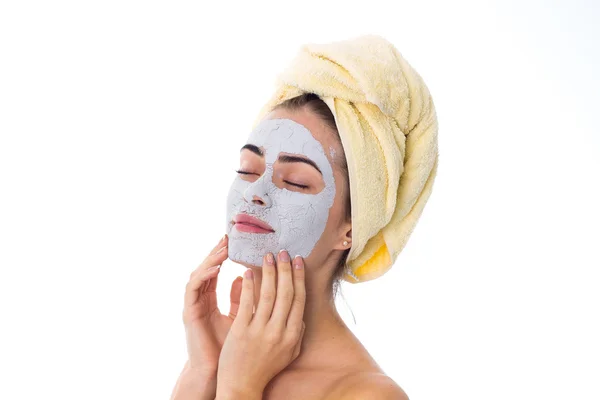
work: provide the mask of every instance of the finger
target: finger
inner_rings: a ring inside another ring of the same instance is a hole
[[[213,267],[213,268],[204,270],[196,271],[192,275],[186,286],[184,297],[184,306],[187,307],[193,305],[197,301],[200,291],[203,290],[207,280],[217,275],[219,271],[219,268]]]
[[[216,277],[224,260],[228,257],[227,243],[228,238],[226,234],[217,245],[215,248],[220,248],[215,252],[211,252],[205,259],[190,275],[184,295],[184,307],[192,305],[196,302],[200,293],[204,293],[207,289],[210,283],[211,283],[216,291],[216,278],[214,282],[209,282],[211,278]]]
[[[296,256],[294,260],[293,276],[294,294],[293,300],[286,324],[286,328],[293,333],[298,334],[302,328],[306,297],[304,260],[300,256]]]
[[[260,292],[260,296],[255,315],[255,320],[263,326],[268,322],[271,317],[271,315],[275,301],[276,293],[276,276],[277,276],[275,264],[274,255],[269,252],[263,257],[262,276]]]
[[[216,292],[216,290],[218,279],[219,273],[221,269],[222,264],[218,265],[215,269],[216,270],[216,274],[214,274],[205,281],[204,285],[200,288],[199,293],[203,293]]]
[[[216,253],[208,256],[204,261],[191,275],[190,280],[194,280],[208,272],[209,270],[213,272],[210,278],[216,277],[225,259],[228,259],[228,247],[226,246]],[[217,280],[202,279],[201,285],[198,290],[198,293],[204,293],[207,291],[216,291]],[[213,274],[216,270],[217,274]]]
[[[253,316],[254,296],[254,284],[253,273],[252,269],[248,268],[243,274],[242,289],[240,297],[240,302],[236,318],[233,322],[239,325],[247,326],[251,321]]]
[[[293,352],[293,359],[297,358],[300,352],[305,330],[305,325],[303,321],[300,336],[296,345]]]
[[[229,318],[235,319],[239,310],[241,293],[242,291],[242,286],[243,278],[239,276],[233,281],[230,292],[230,307]]]
[[[228,236],[226,233],[219,241],[215,247],[213,248],[209,254],[213,254],[224,246],[228,244]]]
[[[209,280],[206,286],[206,292],[216,292],[217,285],[218,281],[218,274],[219,276],[218,272],[214,277]],[[224,260],[228,258],[228,247],[227,247],[220,253],[219,259],[223,258],[223,261],[218,265],[217,270],[220,271],[223,264]],[[215,257],[217,256],[216,254]]]
[[[201,272],[207,270],[212,267],[222,264],[224,260],[228,258],[228,247],[226,243],[225,245],[215,252],[208,255],[204,260],[191,274],[190,279]]]
[[[278,253],[277,268],[277,290],[275,302],[270,322],[282,330],[286,327],[286,323],[294,297],[294,290],[292,278],[292,272],[289,254],[287,251],[283,250]]]

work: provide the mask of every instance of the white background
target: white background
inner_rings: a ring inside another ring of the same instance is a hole
[[[338,306],[346,321],[384,370],[414,399],[600,399],[600,301],[599,210],[600,139],[596,114],[600,105],[598,1],[396,1],[203,2],[199,1],[3,1],[0,5],[0,399],[167,399],[187,356],[181,315],[183,291],[190,273],[224,233],[225,198],[252,121],[272,91],[274,78],[303,43],[339,40],[373,32],[389,39],[425,80],[433,96],[439,119],[440,167],[432,196],[411,238],[392,269],[380,279],[357,285],[345,284]],[[229,284],[245,268],[227,260],[219,279],[219,301],[228,311]]]

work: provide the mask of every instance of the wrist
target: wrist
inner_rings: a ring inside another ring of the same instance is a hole
[[[173,400],[199,399],[204,400],[214,400],[216,393],[217,382],[216,373],[212,374],[208,371],[198,371],[186,366],[180,374],[172,399]]]
[[[208,382],[217,382],[217,370],[215,369],[198,368],[187,366],[182,372],[182,374],[187,380],[201,383]]]
[[[185,365],[181,374],[185,374],[190,377],[195,377],[201,380],[216,380],[218,371],[217,366],[212,367],[204,365],[198,365],[192,366],[189,360],[188,360]]]
[[[224,387],[218,387],[216,393],[215,400],[237,400],[241,399],[248,400],[262,400],[263,390],[255,388]]]

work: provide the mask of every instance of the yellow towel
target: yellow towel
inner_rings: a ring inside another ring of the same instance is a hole
[[[420,75],[414,70],[391,43],[379,35],[363,35],[352,39],[325,44],[305,43],[287,68],[277,77],[275,92],[261,110],[255,122],[254,127],[279,103],[307,92],[315,93],[327,103],[335,118],[348,163],[352,222],[352,246],[347,259],[344,280],[354,283],[375,279],[389,270],[406,243],[430,196],[437,169],[438,153],[438,123],[432,98]]]

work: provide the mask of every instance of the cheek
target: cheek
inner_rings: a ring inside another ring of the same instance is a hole
[[[277,216],[278,224],[281,229],[281,235],[286,238],[298,238],[310,236],[314,240],[318,239],[321,235],[328,219],[329,209],[323,201],[320,196],[306,195],[304,196],[295,194],[285,198],[280,198],[275,204],[274,210]]]
[[[243,201],[243,196],[245,188],[248,186],[248,183],[242,180],[238,177],[236,177],[230,186],[227,196],[226,205],[228,213],[233,209],[239,206]]]

